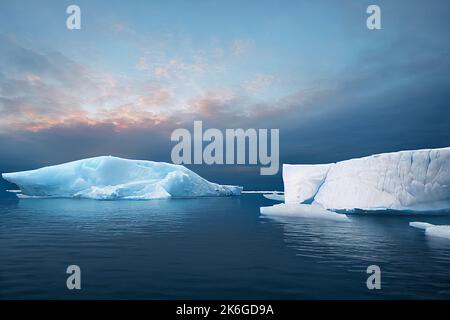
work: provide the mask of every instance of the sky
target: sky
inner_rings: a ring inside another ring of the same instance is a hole
[[[180,1],[48,0],[44,1],[1,0],[0,9],[0,172],[26,170],[99,155],[112,155],[129,158],[170,162],[171,132],[177,128],[193,129],[193,120],[202,120],[206,128],[275,128],[280,130],[280,163],[326,163],[378,153],[410,149],[445,147],[450,145],[450,18],[450,2],[445,0],[418,1],[338,0],[302,1],[270,0],[226,1],[202,0]],[[191,169],[213,182],[244,185],[247,189],[281,189],[281,176],[259,176],[259,166],[191,165]],[[382,30],[368,30],[366,9],[371,3],[381,7]],[[81,7],[81,30],[68,30],[66,9],[71,3]]]

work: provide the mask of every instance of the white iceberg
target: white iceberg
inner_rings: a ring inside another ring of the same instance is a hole
[[[450,239],[450,226],[446,225],[434,225],[429,223],[421,222],[411,222],[408,224],[412,227],[425,230],[425,234],[428,236],[438,237],[443,238]]]
[[[373,210],[387,209],[398,210],[450,210],[450,147],[448,148],[418,150],[387,153],[322,165],[283,165],[283,176],[286,204],[295,204],[310,203],[331,210],[350,210],[354,209]]]
[[[2,177],[6,180],[17,185],[21,191],[20,197],[58,197],[104,199],[153,199],[191,197],[224,196],[240,195],[243,187],[223,185],[210,182],[183,166],[160,162],[124,159],[110,156],[101,156],[28,171],[9,173],[3,173]]]

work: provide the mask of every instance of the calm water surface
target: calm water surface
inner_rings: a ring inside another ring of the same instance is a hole
[[[80,299],[169,299],[176,298],[209,299],[230,298],[257,299],[261,298],[282,299],[333,299],[450,298],[450,240],[426,237],[422,231],[407,226],[409,221],[424,221],[436,224],[450,224],[450,215],[423,215],[419,216],[359,214],[351,216],[351,223],[299,218],[268,218],[260,216],[259,207],[275,203],[257,194],[248,194],[241,197],[150,201],[105,201],[58,199],[20,200],[0,200],[0,299]],[[82,290],[69,291],[66,287],[66,267],[71,264],[80,265],[82,272]],[[380,265],[382,272],[382,290],[371,291],[366,288],[366,268],[373,264]]]

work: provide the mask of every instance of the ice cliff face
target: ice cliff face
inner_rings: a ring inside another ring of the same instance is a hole
[[[219,185],[208,181],[183,166],[160,162],[133,160],[105,156],[76,161],[54,166],[46,167],[35,170],[12,173],[5,173],[1,176],[6,180],[17,185],[22,190],[18,197],[67,197],[101,199],[157,199],[175,197],[228,196],[241,194],[242,187],[234,186]]]
[[[408,210],[433,210],[450,209],[450,148],[394,152],[353,159],[325,165],[283,165],[283,172],[286,203],[308,203],[317,204],[327,209],[385,209]]]
[[[313,200],[319,189],[322,185],[332,164],[316,165],[289,165],[285,164],[283,167],[283,178],[285,193],[285,203],[294,203],[298,204]]]

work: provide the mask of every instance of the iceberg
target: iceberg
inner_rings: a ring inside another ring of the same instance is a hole
[[[404,151],[380,154],[328,164],[312,165],[283,165],[283,178],[286,204],[311,204],[320,206],[324,209],[335,210],[351,210],[355,209],[370,210],[382,210],[386,209],[414,211],[431,210],[450,210],[450,147],[445,148]]]
[[[443,238],[450,239],[450,226],[446,225],[434,225],[429,223],[421,222],[411,222],[408,224],[412,227],[425,230],[425,234],[429,236],[438,237]]]
[[[242,190],[240,186],[221,185],[210,182],[183,166],[160,162],[137,160],[131,160],[109,156],[90,158],[42,168],[34,170],[2,174],[3,179],[15,184],[19,187],[21,192],[17,197],[55,197],[101,199],[107,200],[120,199],[131,199],[138,200],[192,197],[231,196],[240,195]]]

